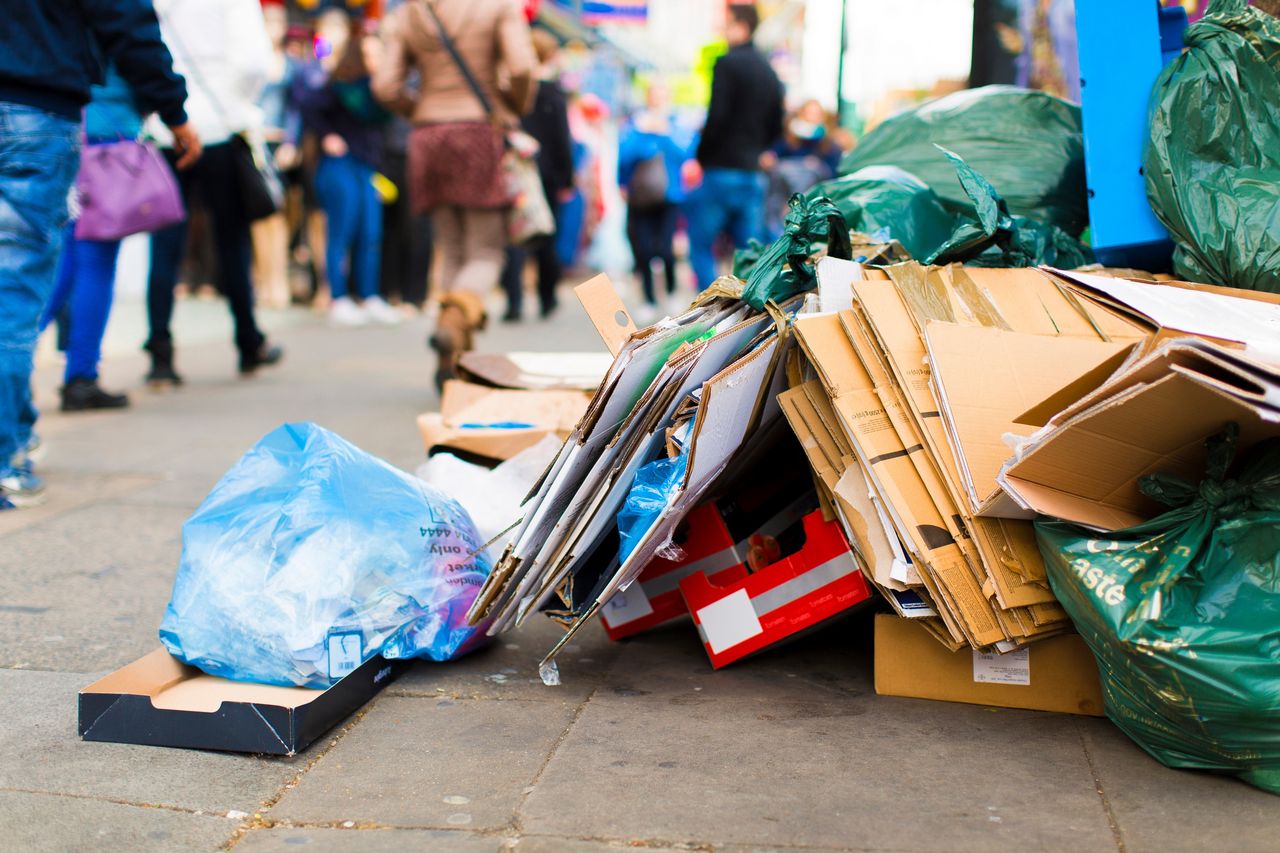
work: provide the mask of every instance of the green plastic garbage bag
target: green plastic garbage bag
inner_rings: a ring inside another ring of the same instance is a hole
[[[1186,51],[1163,69],[1154,86],[1150,113],[1151,136],[1143,158],[1147,195],[1153,210],[1175,238],[1174,272],[1186,279],[1262,291],[1280,292],[1280,20],[1248,5],[1246,0],[1213,0],[1205,17],[1185,31]]]
[[[1072,235],[1080,235],[1088,220],[1080,108],[1046,93],[1007,86],[989,86],[950,94],[891,117],[867,134],[841,163],[840,174],[852,174],[871,165],[897,166],[921,179],[936,192],[951,212],[968,210],[969,201],[949,162],[938,153],[935,143],[955,152],[986,177],[1007,201],[1010,212],[1060,227]]]
[[[1093,251],[1058,227],[1021,216],[1010,214],[1006,202],[986,178],[953,152],[939,147],[940,154],[953,165],[956,174],[970,202],[969,210],[957,217],[954,229],[948,239],[923,257],[924,263],[942,265],[957,262],[972,266],[1006,268],[1034,266],[1044,264],[1070,269],[1094,262]]]
[[[947,241],[953,229],[955,217],[944,208],[936,193],[916,176],[893,166],[870,166],[848,175],[820,183],[806,194],[810,198],[825,196],[834,202],[852,231],[868,234],[884,232],[901,243],[913,257],[923,258]]]
[[[746,250],[735,261],[735,274],[746,278],[742,300],[760,311],[768,301],[781,302],[792,296],[817,286],[813,256],[825,247],[827,256],[849,260],[851,256],[850,235],[840,211],[830,199],[823,197],[809,198],[796,194],[791,199],[783,234],[764,249]]]
[[[1280,794],[1280,439],[1268,439],[1230,471],[1238,431],[1232,426],[1208,442],[1208,477],[1198,486],[1175,477],[1155,475],[1141,481],[1142,492],[1174,509],[1139,526],[1103,535],[1055,520],[1035,523],[1052,588],[1098,660],[1108,717],[1142,748],[1168,766],[1228,772],[1270,792]]]

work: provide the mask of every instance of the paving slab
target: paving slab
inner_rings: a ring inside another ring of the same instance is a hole
[[[582,700],[607,681],[611,665],[622,647],[610,641],[598,623],[587,626],[563,656],[564,666],[572,667],[574,677],[563,680],[560,686],[547,687],[538,675],[538,663],[563,635],[563,630],[544,617],[536,616],[523,627],[496,638],[493,644],[460,660],[443,664],[426,661],[416,663],[412,669],[387,688],[388,695],[493,699],[514,699],[557,702]]]
[[[234,809],[251,813],[306,766],[307,756],[285,759],[141,746],[80,741],[76,730],[77,692],[95,677],[72,673],[30,672],[0,669],[0,706],[6,709],[5,725],[0,727],[0,788],[107,799],[141,805],[164,806],[222,814]],[[57,814],[55,801],[50,801],[51,816]]]
[[[0,790],[0,834],[4,849],[26,853],[62,853],[73,850],[121,850],[134,851],[213,850],[229,838],[235,828],[235,823],[223,817],[200,815],[158,808],[146,808],[90,799]]]
[[[491,835],[474,834],[463,831],[432,830],[341,828],[299,828],[277,827],[250,831],[234,848],[239,853],[333,853],[345,853],[356,850],[366,853],[402,853],[406,851],[447,851],[461,853],[497,853],[504,840]]]
[[[272,819],[304,823],[332,823],[350,820],[358,824],[430,828],[500,829],[510,825],[516,806],[536,779],[547,758],[576,713],[578,703],[415,698],[384,696],[377,698],[361,721],[298,782],[267,815]]]
[[[1114,841],[1071,717],[864,695],[826,695],[776,671],[774,679],[733,677],[731,668],[706,680],[703,690],[673,691],[636,669],[627,695],[601,690],[586,707],[522,809],[520,827],[529,833],[701,843],[767,844],[869,849],[936,850],[941,838],[952,849],[1110,849]],[[614,671],[626,672],[637,645],[620,655]],[[1052,809],[1046,809],[1046,778],[1052,778]]]
[[[1280,850],[1280,797],[1262,791],[1232,777],[1204,772],[1168,768],[1146,754],[1107,720],[1079,720],[1083,740],[1128,853],[1219,850],[1247,853]]]
[[[67,512],[39,524],[5,536],[0,559],[0,666],[85,672],[114,669],[158,647],[156,632],[166,605],[179,558],[181,525],[189,513],[180,508],[127,506],[108,501]]]

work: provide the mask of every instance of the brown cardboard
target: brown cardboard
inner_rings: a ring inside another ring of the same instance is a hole
[[[1025,655],[1029,684],[975,682],[975,650],[951,651],[939,644],[929,630],[914,621],[879,613],[875,620],[875,687],[877,694],[1096,716],[1104,715],[1101,685],[1095,659],[1079,635],[1069,634],[1038,641],[1013,655]],[[1020,681],[1021,662],[1010,659],[1002,676]]]
[[[924,333],[931,375],[943,413],[943,421],[964,482],[971,512],[978,512],[999,488],[996,479],[1011,450],[1002,438],[1007,433],[1028,434],[1031,430],[1014,422],[1018,416],[1047,395],[1131,349],[1129,344],[1088,338],[1026,334],[999,328],[928,322]]]
[[[1242,451],[1278,429],[1274,421],[1280,414],[1253,405],[1186,370],[1174,369],[1169,352],[1163,351],[1144,361],[1103,388],[1039,435],[1001,476],[1001,483],[1019,503],[1039,513],[1106,530],[1136,525],[1164,509],[1140,493],[1137,482],[1148,473],[1169,472],[1195,480],[1203,474],[1205,439],[1221,430],[1228,421],[1241,425],[1240,447]]]
[[[574,291],[603,340],[611,355],[616,357],[621,350],[624,342],[636,331],[637,327],[607,275],[600,274],[575,287]]]
[[[586,409],[589,398],[584,392],[565,390],[526,391],[494,388],[455,380],[446,381],[440,412],[419,415],[418,424],[427,453],[446,451],[486,461],[507,460],[551,434],[564,441]],[[493,426],[513,423],[523,424],[519,427]]]

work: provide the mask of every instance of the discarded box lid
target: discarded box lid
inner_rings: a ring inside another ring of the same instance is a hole
[[[698,628],[713,667],[717,669],[818,624],[870,598],[870,588],[837,522],[824,520],[821,510],[815,510],[804,517],[805,543],[801,550],[751,574],[742,565],[714,584],[704,573],[694,573],[680,582],[681,592]]]
[[[606,352],[526,352],[492,353],[469,351],[460,356],[459,373],[478,384],[510,389],[540,391],[563,390],[593,391],[599,386],[612,362],[612,356]]]
[[[874,668],[876,694],[1098,716],[1104,714],[1101,684],[1094,656],[1078,634],[1066,634],[1037,641],[1021,649],[1003,655],[971,649],[948,650],[917,622],[888,614],[875,615]]]
[[[423,414],[418,417],[418,424],[427,453],[448,452],[479,462],[503,461],[536,444],[546,436],[553,435],[563,441],[586,409],[589,397],[580,391],[568,390],[535,391],[502,389],[452,380],[446,382],[440,412]]]
[[[302,750],[363,705],[406,669],[410,662],[373,657],[326,690],[238,682],[212,676],[179,661],[161,648],[80,690],[78,730],[83,740],[290,756]]]

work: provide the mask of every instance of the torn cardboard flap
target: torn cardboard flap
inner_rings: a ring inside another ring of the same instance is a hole
[[[592,392],[600,386],[614,358],[608,352],[524,352],[490,353],[469,350],[459,357],[459,373],[476,384],[520,390],[572,390]]]
[[[574,291],[603,340],[611,356],[617,356],[626,340],[637,331],[637,327],[608,276],[600,274],[575,287]]]

